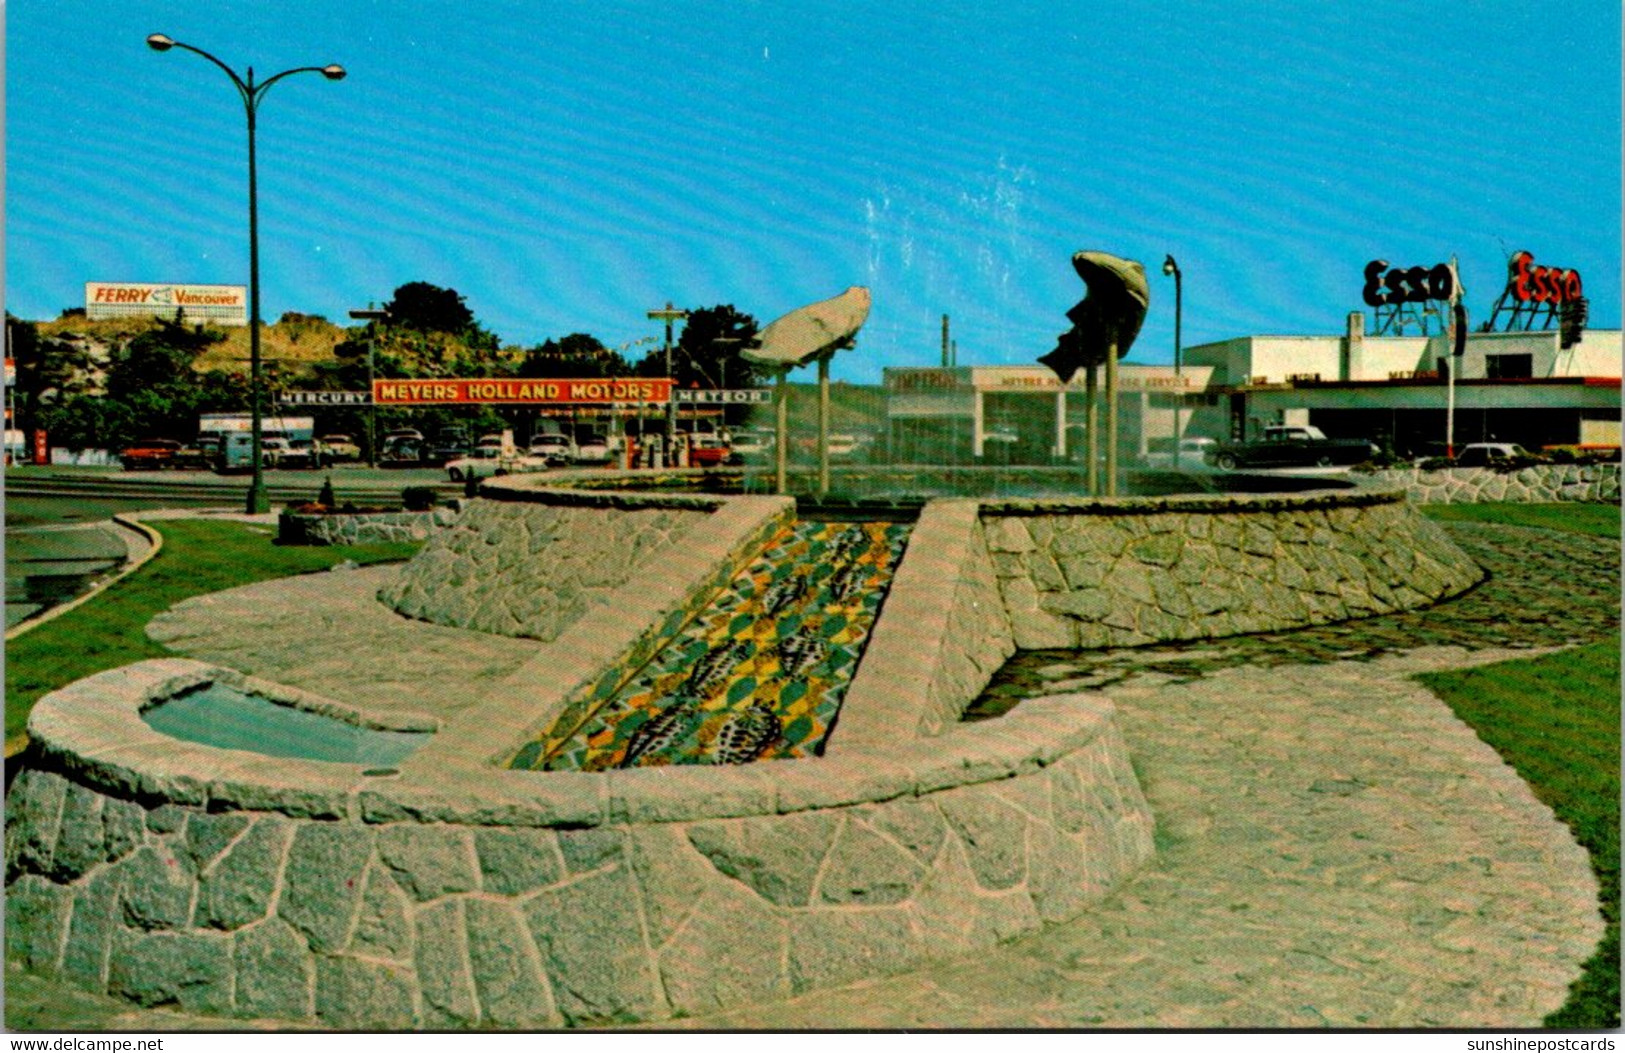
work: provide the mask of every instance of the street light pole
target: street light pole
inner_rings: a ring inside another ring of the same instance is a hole
[[[252,481],[247,495],[246,510],[251,514],[267,512],[270,506],[264,482],[261,445],[262,433],[262,380],[260,350],[260,300],[257,207],[256,120],[258,106],[272,85],[283,78],[302,72],[316,72],[331,80],[341,80],[347,75],[342,66],[333,64],[323,67],[300,67],[283,71],[256,85],[252,66],[246,69],[246,80],[210,53],[160,34],[148,35],[146,42],[154,51],[165,52],[176,47],[195,53],[213,63],[231,79],[244,103],[247,123],[250,263],[250,386]]]
[[[1182,328],[1182,273],[1175,259],[1170,254],[1165,257],[1163,273],[1174,277],[1176,292],[1176,314],[1174,340],[1175,350],[1174,359],[1176,378],[1181,378]],[[1175,471],[1181,470],[1181,420],[1184,391],[1182,385],[1176,385],[1176,400],[1174,409],[1173,464]]]

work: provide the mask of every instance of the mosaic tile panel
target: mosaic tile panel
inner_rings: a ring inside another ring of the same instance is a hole
[[[911,529],[909,524],[874,523],[846,524],[801,521],[779,532],[747,568],[732,579],[703,614],[689,622],[637,675],[621,686],[578,728],[557,725],[524,760],[544,770],[587,770],[662,764],[725,764],[815,755],[832,725]]]

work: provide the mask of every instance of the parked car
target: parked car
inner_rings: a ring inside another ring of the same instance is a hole
[[[732,447],[719,436],[702,434],[690,436],[689,451],[689,464],[695,467],[714,467],[728,462],[732,454]]]
[[[1532,463],[1540,460],[1518,444],[1512,443],[1472,443],[1463,447],[1454,461],[1455,467],[1479,467],[1516,462]]]
[[[744,461],[753,461],[766,458],[774,450],[774,438],[772,434],[748,429],[739,429],[732,433],[731,440],[732,451]]]
[[[379,466],[404,468],[420,466],[425,463],[425,445],[422,435],[414,430],[408,430],[388,432],[380,444],[378,459]]]
[[[284,466],[284,461],[295,460],[292,446],[288,439],[276,437],[263,437],[261,441],[262,457],[266,467],[277,468]]]
[[[527,451],[529,456],[542,458],[555,466],[569,465],[577,459],[577,448],[575,443],[562,434],[542,434],[534,437]]]
[[[216,438],[200,438],[197,442],[182,446],[177,452],[173,462],[175,468],[205,470],[213,468],[219,459],[220,441]]]
[[[608,462],[611,458],[611,448],[605,437],[597,434],[590,434],[578,441],[575,448],[575,461],[579,464],[602,464]]]
[[[1178,460],[1180,468],[1195,468],[1204,464],[1207,452],[1218,445],[1217,440],[1207,437],[1186,437],[1179,440],[1178,449]],[[1170,468],[1175,466],[1175,459],[1170,438],[1149,451],[1146,456],[1146,462],[1148,466],[1160,468]]]
[[[542,471],[552,466],[546,458],[527,455],[504,454],[501,445],[482,443],[468,456],[449,461],[445,465],[450,482],[458,482],[516,473]]]
[[[1239,468],[1330,466],[1350,466],[1370,459],[1381,453],[1378,447],[1364,439],[1330,439],[1318,427],[1307,425],[1273,425],[1265,428],[1259,440],[1240,443],[1218,443],[1204,451],[1204,461],[1227,471]]]
[[[287,449],[280,452],[277,458],[277,467],[287,469],[319,469],[329,466],[333,461],[332,455],[326,446],[318,440],[310,440],[296,439],[287,441]]]
[[[347,434],[330,434],[319,437],[318,441],[326,448],[333,463],[355,461],[361,459],[361,449]]]
[[[179,441],[164,439],[143,439],[120,451],[119,458],[124,468],[130,470],[160,469],[174,466],[182,445]]]

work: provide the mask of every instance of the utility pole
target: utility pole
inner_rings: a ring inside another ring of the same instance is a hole
[[[354,309],[349,311],[349,316],[353,319],[367,321],[368,404],[367,463],[368,468],[376,467],[377,460],[376,441],[376,405],[373,395],[375,384],[375,323],[388,319],[388,311],[375,309],[369,300],[369,307],[365,309]]]
[[[943,313],[941,323],[941,336],[942,364],[943,368],[949,368],[952,364],[950,334],[950,323],[949,314]]]
[[[663,320],[665,324],[665,339],[664,344],[666,376],[675,382],[673,370],[673,326],[675,321],[688,319],[689,311],[674,308],[672,302],[668,300],[664,308],[647,311],[647,318]],[[668,397],[666,429],[668,445],[675,443],[676,433],[676,401]]]

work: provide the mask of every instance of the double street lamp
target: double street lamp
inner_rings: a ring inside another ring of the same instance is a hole
[[[152,34],[147,39],[148,46],[159,52],[180,48],[202,56],[228,75],[243,101],[247,118],[250,261],[250,336],[252,481],[247,497],[247,510],[250,514],[268,512],[270,505],[264,482],[261,446],[262,430],[262,383],[260,349],[260,306],[257,211],[256,144],[255,134],[257,109],[270,87],[283,78],[302,72],[319,73],[329,80],[337,81],[345,77],[346,71],[338,65],[300,67],[284,71],[256,84],[252,66],[246,70],[246,80],[210,53],[161,34]]]

